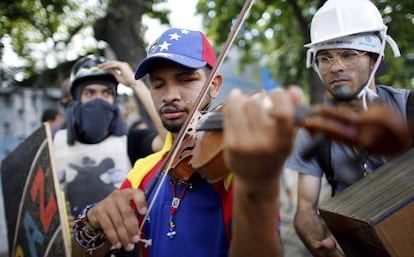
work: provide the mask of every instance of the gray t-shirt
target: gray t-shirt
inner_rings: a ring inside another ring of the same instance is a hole
[[[390,160],[381,156],[368,155],[358,150],[336,142],[332,142],[330,148],[330,163],[334,173],[334,181],[336,181],[336,188],[335,193],[340,192],[360,179],[366,174],[371,173]],[[307,174],[321,178],[324,175],[321,167],[315,154],[310,160],[306,160],[301,156],[307,146],[311,143],[312,139],[307,130],[301,128],[298,132],[296,139],[295,147],[286,165],[288,168],[297,172]],[[401,113],[406,118],[406,105],[409,91],[405,89],[395,89],[387,86],[377,85],[378,100],[392,106],[396,111]]]

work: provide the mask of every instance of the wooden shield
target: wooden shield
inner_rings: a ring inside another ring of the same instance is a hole
[[[8,236],[9,256],[53,257],[60,256],[70,257],[69,234],[63,198],[60,192],[59,185],[54,170],[51,155],[52,143],[50,129],[47,122],[25,140],[2,161],[1,171],[5,213],[7,224]]]

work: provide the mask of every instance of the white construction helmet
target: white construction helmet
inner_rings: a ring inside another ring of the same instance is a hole
[[[361,33],[382,31],[387,29],[386,25],[383,22],[381,14],[376,7],[370,0],[328,0],[315,14],[312,20],[310,31],[311,43],[305,46],[312,46],[319,43],[342,37]]]
[[[327,43],[336,39],[340,39],[359,34],[377,33],[382,37],[381,47],[373,52],[379,54],[382,59],[384,54],[385,40],[390,44],[396,57],[400,55],[398,47],[394,40],[387,34],[387,27],[384,23],[381,14],[375,5],[369,0],[328,0],[315,14],[311,23],[310,32],[311,42],[304,46],[309,48],[307,59],[307,67],[312,67],[313,57],[320,48]],[[329,47],[326,46],[321,48],[325,49]]]

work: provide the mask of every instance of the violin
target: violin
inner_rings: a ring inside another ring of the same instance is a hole
[[[207,179],[210,183],[216,182],[226,177],[230,172],[224,164],[223,153],[222,155],[223,147],[222,141],[223,135],[222,131],[223,117],[223,112],[222,114],[223,105],[220,105],[212,111],[208,112],[201,117],[196,124],[194,133],[189,134],[182,144],[181,144],[179,153],[174,160],[168,175],[174,179],[179,179],[188,180],[192,174],[196,171],[203,177]]]
[[[413,132],[401,115],[397,115],[390,107],[383,104],[375,103],[365,112],[357,113],[343,109],[339,109],[333,106],[312,106],[303,105],[296,108],[295,119],[297,125],[306,129],[314,135],[321,131],[327,136],[326,140],[331,139],[353,147],[359,147],[371,154],[391,156],[401,154],[409,148]],[[222,180],[231,172],[224,164],[222,137],[223,111],[224,105],[220,105],[217,109],[205,114],[198,120],[194,133],[187,137],[181,146],[180,153],[174,161],[169,174],[172,178],[188,180],[195,171],[212,183]]]

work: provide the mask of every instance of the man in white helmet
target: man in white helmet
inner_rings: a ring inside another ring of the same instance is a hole
[[[400,55],[396,44],[387,33],[387,29],[377,8],[368,0],[329,0],[315,13],[311,25],[311,42],[305,46],[309,48],[307,55],[307,66],[312,67],[318,73],[333,101],[340,108],[351,109],[356,112],[366,111],[372,102],[379,101],[389,105],[398,113],[406,117],[406,109],[409,95],[409,91],[376,84],[375,77],[380,75],[386,71],[384,60],[384,50],[386,43],[390,45],[396,57]],[[295,148],[287,164],[287,168],[298,172],[298,198],[297,209],[294,221],[295,228],[302,241],[314,256],[343,256],[342,252],[337,248],[333,238],[327,236],[318,213],[318,201],[324,172],[332,187],[332,195],[341,191],[389,161],[386,157],[369,155],[364,151],[331,141],[323,147],[319,146],[309,158],[309,147],[313,142],[311,137],[306,130],[300,129],[297,135]]]

